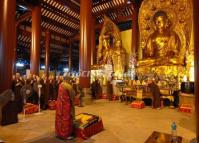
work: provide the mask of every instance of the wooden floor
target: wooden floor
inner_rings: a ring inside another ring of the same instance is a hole
[[[82,108],[80,107],[76,107],[76,114],[83,112],[99,115],[102,117],[105,129],[105,130],[92,137],[86,141],[79,140],[69,141],[72,142],[79,143],[83,142],[88,143],[143,143],[150,135],[154,130],[167,133],[171,132],[171,124],[174,120],[177,124],[177,134],[183,137],[183,142],[187,143],[195,137],[195,126],[194,115],[190,113],[182,113],[177,111],[177,109],[170,109],[167,107],[161,110],[152,109],[151,107],[147,107],[143,109],[137,109],[131,108],[127,105],[118,101],[96,100],[90,105],[88,105]],[[0,127],[0,139],[4,140],[7,143],[24,143],[22,142],[31,143],[40,143],[44,142],[51,143],[58,143],[67,142],[58,139],[55,137],[54,132],[55,111],[46,110],[48,111],[44,111],[42,115],[30,115],[26,118],[30,121],[23,123],[19,123],[3,127]],[[20,114],[20,120],[22,117]]]

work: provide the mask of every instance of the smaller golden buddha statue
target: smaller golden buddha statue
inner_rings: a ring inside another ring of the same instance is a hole
[[[102,35],[104,36],[100,36],[99,41],[99,45],[97,53],[97,62],[99,65],[103,65],[107,64],[108,60],[111,59],[111,53],[112,49],[110,45],[110,36],[108,35]]]
[[[153,18],[153,19],[155,26],[155,30],[149,37],[147,41],[146,47],[143,50],[143,58],[144,60],[139,62],[139,65],[166,65],[170,64],[173,65],[180,64],[183,62],[179,60],[180,47],[181,45],[179,37],[176,33],[176,32],[171,29],[171,22],[168,17],[166,13],[163,11],[159,11],[157,12],[156,12]]]
[[[121,40],[117,40],[114,45],[115,46],[112,54],[113,67],[115,76],[119,77],[120,78],[122,77],[125,70],[125,67],[126,63],[125,64],[126,59],[125,61],[126,52],[124,48],[122,48],[122,42]]]
[[[103,37],[102,46],[103,44],[102,58],[102,64],[107,64],[108,60],[111,59],[111,55],[112,49],[110,45],[110,37],[105,35]]]

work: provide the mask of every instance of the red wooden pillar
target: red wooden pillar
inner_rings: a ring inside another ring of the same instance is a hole
[[[49,75],[49,67],[50,53],[50,33],[51,32],[47,31],[45,33],[45,73],[48,78]]]
[[[90,84],[90,74],[91,56],[91,30],[90,25],[91,27],[92,11],[92,0],[80,0],[80,63],[80,85],[84,88],[89,88]]]
[[[32,35],[31,48],[30,65],[30,70],[31,74],[39,75],[37,74],[39,74],[40,60],[40,46],[41,30],[40,24],[41,22],[41,8],[40,6],[36,6],[32,8]]]
[[[10,0],[0,0],[0,93],[9,88],[11,88],[12,81],[12,77],[13,65],[14,64],[13,61],[14,51],[16,47],[15,44],[16,46],[15,42],[12,42],[15,40],[16,32],[15,21],[16,5],[16,1]]]
[[[95,28],[96,20],[94,16],[92,16],[91,31],[91,65],[96,64],[96,53],[97,55],[96,50],[96,41]]]
[[[199,141],[199,57],[198,59],[199,53],[199,40],[198,42],[199,34],[199,21],[198,17],[199,11],[199,1],[197,0],[193,0],[193,7],[194,23],[194,60],[195,76],[195,88],[194,92],[195,96],[195,101],[196,117],[196,137],[198,143]]]
[[[138,4],[134,4],[133,7],[134,8],[132,16],[132,39],[131,52],[134,56],[135,53],[136,55],[138,51],[139,41],[139,33],[138,20],[139,6]]]
[[[68,51],[69,57],[68,62],[69,72],[73,71],[72,70],[72,40],[70,38],[69,43],[69,53]]]

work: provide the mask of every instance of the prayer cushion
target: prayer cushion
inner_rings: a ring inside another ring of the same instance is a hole
[[[137,108],[140,109],[145,107],[144,101],[133,101],[130,106],[133,108]]]

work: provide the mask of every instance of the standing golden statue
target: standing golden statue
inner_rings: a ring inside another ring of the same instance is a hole
[[[119,78],[121,78],[122,77],[125,70],[125,65],[126,61],[125,58],[126,52],[124,48],[122,48],[122,42],[123,41],[119,40],[115,42],[115,45],[112,56],[113,67],[115,75],[116,76]]]
[[[103,49],[102,54],[103,55],[102,58],[102,62],[103,64],[107,64],[109,61],[110,59],[111,61],[112,48],[110,44],[110,36],[105,35],[107,36],[105,36],[104,34],[103,38],[103,42],[102,40],[103,45]]]
[[[156,59],[158,63],[156,63],[157,65],[160,61],[162,65],[163,64],[167,63],[168,64],[174,64],[178,63],[178,59],[180,50],[180,44],[181,46],[180,40],[178,36],[175,32],[170,29],[171,25],[172,24],[167,15],[164,11],[160,11],[156,12],[153,18],[153,20],[155,24],[155,31],[150,35],[146,45],[146,47],[144,50],[144,58],[154,58]]]
[[[122,47],[122,43],[119,29],[118,28],[109,18],[105,17],[104,22],[104,24],[102,30],[100,34],[99,41],[99,45],[97,53],[97,64],[102,65],[111,64],[113,68],[113,71],[118,78],[122,78],[126,64],[125,63],[126,60],[125,59],[126,52],[124,48]]]

